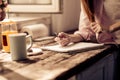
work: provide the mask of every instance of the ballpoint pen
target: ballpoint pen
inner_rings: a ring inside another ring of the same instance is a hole
[[[58,33],[56,32],[54,32],[54,36],[57,37],[58,37]]]

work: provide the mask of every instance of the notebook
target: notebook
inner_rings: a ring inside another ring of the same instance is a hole
[[[80,51],[78,52],[82,51],[80,52],[94,49],[96,49],[100,48],[104,46],[104,44],[93,43],[87,42],[80,42],[78,43],[70,43],[68,46],[64,46],[64,47],[58,44],[54,45],[46,46],[39,47],[43,50],[48,50],[60,52],[67,52]]]

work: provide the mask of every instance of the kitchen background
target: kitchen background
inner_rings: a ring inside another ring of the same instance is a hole
[[[48,30],[48,35],[51,35],[55,33],[53,32],[58,32],[65,31],[65,32],[74,30],[78,28],[79,19],[80,7],[80,0],[8,0],[9,4],[8,6],[9,8],[9,18],[16,20],[16,21],[18,25],[19,30],[22,28],[20,27],[29,26],[33,26],[37,25],[42,24],[46,25]]]

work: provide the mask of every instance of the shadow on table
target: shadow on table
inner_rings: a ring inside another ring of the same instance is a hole
[[[14,71],[3,66],[3,65],[0,61],[0,80],[30,80],[30,79],[23,76]]]

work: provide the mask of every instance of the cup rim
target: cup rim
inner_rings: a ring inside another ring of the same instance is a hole
[[[9,34],[9,37],[13,37],[22,36],[26,36],[28,34],[24,33],[18,33],[14,34]]]

